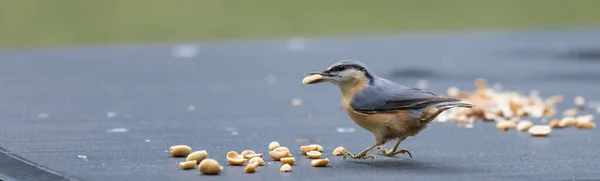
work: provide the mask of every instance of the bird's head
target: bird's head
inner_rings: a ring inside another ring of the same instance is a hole
[[[339,86],[342,85],[361,82],[368,82],[372,81],[374,76],[367,68],[364,64],[358,61],[354,60],[343,60],[333,64],[322,72],[317,72],[307,73],[311,75],[317,74],[323,77],[321,80],[317,80],[310,83],[330,82]]]

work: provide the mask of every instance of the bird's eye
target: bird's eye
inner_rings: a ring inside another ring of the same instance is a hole
[[[345,70],[347,67],[343,65],[341,65],[339,66],[333,67],[331,71],[338,72]]]

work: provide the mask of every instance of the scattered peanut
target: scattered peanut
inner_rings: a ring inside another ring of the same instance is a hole
[[[280,171],[281,172],[292,172],[292,166],[288,164],[285,164],[281,166]]]
[[[183,169],[185,169],[185,170],[194,168],[196,166],[197,162],[196,160],[190,160],[192,161],[179,162],[180,167]]]
[[[591,122],[594,118],[595,117],[591,114],[586,114],[588,115],[583,115],[576,117],[577,122],[580,123]]]
[[[263,154],[261,153],[257,153],[259,154],[249,154],[245,156],[244,157],[244,158],[248,159],[256,157],[262,158]]]
[[[196,151],[192,153],[187,156],[186,161],[190,161],[194,160],[197,162],[195,163],[200,163],[201,161],[207,157],[207,152],[206,150],[202,150],[200,151]]]
[[[270,151],[269,154],[271,158],[277,161],[278,161],[282,158],[291,156],[291,155],[289,151],[282,150],[284,151],[277,151],[273,150],[275,151]]]
[[[576,118],[571,116],[566,116],[568,117],[564,117],[559,123],[559,127],[563,127],[576,126],[577,124],[577,120]]]
[[[311,151],[317,151],[321,152],[323,151],[323,147],[317,144],[312,144],[310,145],[301,146],[300,149],[303,153],[305,153]]]
[[[340,146],[340,147],[335,148],[332,153],[334,156],[340,156],[345,154],[346,153],[346,149],[345,148]]]
[[[281,158],[280,161],[285,164],[293,165],[295,162],[295,158],[293,157],[283,157],[285,158]]]
[[[550,134],[552,129],[551,128],[550,126],[546,125],[534,125],[536,126],[532,126],[528,131],[532,136],[546,136]]]
[[[226,156],[227,162],[231,164],[232,165],[243,165],[246,161],[246,159],[242,156],[238,154],[238,153],[234,151],[229,151]]]
[[[285,151],[290,152],[290,150],[286,147],[279,147],[277,148],[276,148],[272,151]]]
[[[213,159],[208,158],[206,159],[205,159],[201,162],[200,163],[198,167],[199,167],[199,171],[204,174],[219,174],[223,168],[217,161]]]
[[[276,141],[271,142],[268,146],[269,150],[273,150],[281,146],[280,145],[277,141]]]
[[[305,154],[311,159],[317,159],[321,157],[321,152],[315,151],[310,151]]]
[[[190,147],[186,145],[175,145],[170,147],[170,153],[175,157],[182,157],[186,156],[192,151],[191,147]]]
[[[576,116],[579,112],[578,110],[574,108],[569,108],[571,109],[568,109],[563,112],[563,116],[567,117],[571,117]]]
[[[256,172],[256,168],[258,167],[258,163],[257,162],[253,162],[255,163],[247,164],[248,165],[244,168],[244,172],[247,173],[252,173]]]
[[[516,129],[519,131],[526,131],[533,126],[533,123],[531,121],[525,120],[524,121],[520,121],[517,125]]]
[[[551,121],[550,120],[549,126],[552,128],[560,128],[560,120],[556,119]]]
[[[329,159],[327,158],[323,159],[319,159],[313,160],[311,161],[311,165],[315,167],[320,167],[325,166],[329,163]]]
[[[264,166],[265,162],[264,161],[261,157],[255,157],[251,158],[248,162],[249,164],[258,163],[259,166]]]
[[[323,80],[323,76],[318,74],[315,74],[307,76],[302,80],[303,85],[304,84],[310,84],[315,83],[319,81]]]
[[[252,150],[245,150],[241,152],[240,155],[243,155],[241,156],[246,157],[248,155],[253,154],[257,154]]]
[[[516,127],[516,124],[514,122],[510,121],[502,120],[503,121],[498,121],[496,125],[496,128],[501,131],[508,131],[506,130],[512,129]]]
[[[596,124],[593,122],[578,122],[577,127],[581,129],[594,129],[596,128]]]

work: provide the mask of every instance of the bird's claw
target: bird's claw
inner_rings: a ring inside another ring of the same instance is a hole
[[[347,156],[353,159],[367,159],[369,158],[374,159],[377,157],[373,154],[369,154],[367,155],[365,154],[361,155],[358,153],[354,153],[354,154],[348,151],[345,151],[347,152],[343,155],[343,159],[345,160]]]
[[[382,147],[378,147],[379,150],[383,155],[388,156],[394,156],[398,154],[408,154],[411,159],[412,159],[412,155],[409,151],[405,149],[401,149],[397,151],[392,152],[391,150],[389,151]]]

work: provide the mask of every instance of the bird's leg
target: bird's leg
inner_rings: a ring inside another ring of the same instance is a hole
[[[354,159],[366,159],[368,158],[375,159],[375,155],[373,154],[371,154],[367,155],[368,152],[377,146],[379,145],[377,144],[376,144],[369,147],[357,154],[358,153],[352,153],[347,150],[346,151],[343,157],[345,160],[346,156],[348,156]]]
[[[402,141],[406,139],[407,138],[399,138],[394,147],[390,150],[389,151],[384,148],[383,146],[379,147],[380,152],[387,156],[394,156],[401,153],[404,154],[408,154],[410,158],[412,158],[412,154],[407,150],[405,149],[401,149],[397,151],[396,152],[397,148]]]

